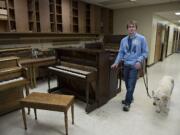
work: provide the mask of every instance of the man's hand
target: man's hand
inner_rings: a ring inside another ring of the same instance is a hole
[[[141,63],[139,62],[138,61],[135,65],[135,67],[137,70],[141,69]]]
[[[114,64],[112,65],[111,66],[112,69],[117,69],[118,68],[118,64]]]

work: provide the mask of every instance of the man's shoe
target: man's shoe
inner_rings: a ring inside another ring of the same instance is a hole
[[[122,100],[122,104],[126,104],[125,100]]]
[[[130,109],[130,105],[124,105],[123,110],[124,111],[128,112]]]
[[[125,100],[122,100],[122,104],[126,104]],[[131,103],[135,102],[134,101],[134,100],[133,98]]]

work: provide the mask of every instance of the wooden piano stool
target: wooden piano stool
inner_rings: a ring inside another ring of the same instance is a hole
[[[25,129],[27,129],[26,118],[25,114],[25,110],[24,107],[34,108],[35,118],[37,121],[37,116],[36,109],[41,109],[46,110],[57,111],[64,112],[64,116],[65,124],[66,135],[68,135],[68,117],[67,113],[69,108],[71,107],[72,120],[72,124],[74,124],[74,96],[68,95],[53,94],[45,93],[34,92],[32,93],[26,97],[24,99],[20,100],[20,104],[22,108],[22,113]]]

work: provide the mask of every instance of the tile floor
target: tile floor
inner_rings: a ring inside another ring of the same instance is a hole
[[[125,91],[124,82],[122,85],[122,92],[103,106],[101,108],[97,109],[89,114],[86,114],[84,110],[85,104],[77,100],[75,104],[75,125],[71,124],[70,110],[69,113],[69,135],[134,135],[180,135],[180,75],[180,54],[173,54],[165,60],[154,65],[148,68],[149,82],[149,89],[152,90],[156,89],[159,81],[163,75],[170,75],[174,77],[175,81],[175,85],[172,96],[170,106],[170,110],[168,115],[161,113],[159,114],[155,112],[155,108],[152,104],[152,100],[147,97],[145,89],[142,78],[138,80],[136,87],[134,98],[135,98],[134,103],[133,103],[129,112],[123,112],[122,109],[121,101],[124,97]],[[37,110],[38,119],[37,122],[34,118],[33,111],[27,118],[27,122],[28,128],[25,132],[22,118],[21,111],[19,110],[6,115],[0,116],[0,135],[65,135],[64,121],[64,117],[63,113],[50,111],[41,110]],[[31,92],[35,91],[46,92],[48,83],[44,82],[39,84],[38,88],[31,90]]]

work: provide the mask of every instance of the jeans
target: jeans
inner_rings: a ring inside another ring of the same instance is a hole
[[[124,68],[124,79],[127,91],[126,93],[125,102],[126,105],[130,105],[133,99],[133,95],[135,87],[137,80],[138,70],[132,65],[125,65]]]

